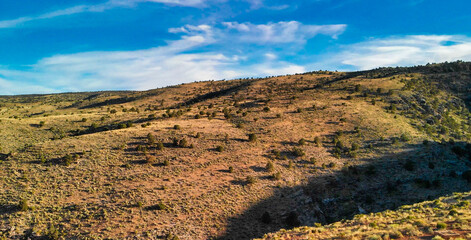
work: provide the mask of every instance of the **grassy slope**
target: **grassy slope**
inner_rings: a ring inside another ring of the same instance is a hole
[[[363,209],[367,212],[376,212],[456,192],[469,190],[469,185],[460,175],[468,169],[469,113],[463,101],[462,90],[437,86],[441,82],[419,69],[406,69],[398,72],[376,71],[354,74],[320,72],[263,79],[193,83],[145,92],[107,92],[0,98],[1,161],[0,166],[0,229],[4,237],[19,238],[26,235],[74,238],[156,238],[174,234],[183,239],[202,239],[218,237],[222,239],[246,239],[300,224],[328,223],[353,216]],[[187,141],[186,146],[173,146],[174,139]],[[248,142],[248,134],[255,134],[258,141]],[[302,156],[294,155],[294,148],[302,149]],[[22,200],[29,206],[22,211],[19,207]],[[439,75],[443,80],[456,72]],[[154,143],[149,143],[148,134],[155,137]],[[165,149],[159,150],[157,142],[162,142]],[[454,139],[454,143],[447,143],[441,139]],[[469,83],[468,77],[458,83]],[[301,138],[306,139],[305,144],[298,143]],[[430,142],[426,145],[421,143],[425,138]],[[268,214],[270,222],[261,217]],[[224,151],[217,151],[218,146],[224,147]],[[430,93],[434,86],[439,90]],[[267,168],[269,162],[274,166]]]

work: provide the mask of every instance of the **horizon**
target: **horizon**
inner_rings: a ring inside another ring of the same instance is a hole
[[[373,69],[379,67],[413,66],[459,60],[471,61],[471,27],[467,24],[471,17],[466,10],[471,6],[469,2],[457,0],[445,3],[440,1],[424,0],[401,2],[390,0],[379,3],[371,0],[346,0],[342,1],[324,0],[312,1],[298,0],[287,2],[283,1],[245,0],[234,1],[194,0],[115,0],[97,1],[83,0],[65,3],[50,1],[25,4],[21,1],[8,0],[0,2],[0,96],[106,91],[142,91],[198,81],[265,77],[301,73],[323,69],[331,71],[353,71]]]

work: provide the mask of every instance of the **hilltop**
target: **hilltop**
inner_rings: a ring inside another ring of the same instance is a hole
[[[204,81],[145,91],[128,91],[73,93],[0,97],[0,233],[4,238],[101,239],[147,238],[152,239],[250,239],[285,228],[331,224],[361,214],[375,213],[470,190],[471,174],[471,115],[470,111],[471,63],[454,62],[413,67],[384,68],[357,72],[341,72],[319,71],[293,75],[225,81]]]

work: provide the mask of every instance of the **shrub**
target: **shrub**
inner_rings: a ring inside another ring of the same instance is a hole
[[[25,199],[21,199],[19,202],[18,206],[21,211],[28,211],[30,208],[28,204],[28,201]]]
[[[246,181],[248,184],[252,184],[256,182],[256,178],[252,176],[247,176]]]
[[[252,133],[248,135],[249,141],[249,142],[253,142],[257,141],[257,136],[254,134]]]
[[[39,127],[43,127],[45,124],[45,122],[44,121],[40,121],[39,123]]]
[[[165,159],[163,162],[164,167],[165,166],[169,166],[170,164],[169,160]]]
[[[230,173],[233,173],[234,171],[234,169],[231,165],[228,169],[229,174]]]
[[[304,156],[305,155],[305,151],[304,153],[303,149],[295,147],[294,147],[292,151],[293,155],[297,156],[298,157]]]
[[[408,142],[412,139],[411,138],[408,134],[404,133],[400,136],[400,140],[404,142]]]
[[[155,143],[155,139],[154,135],[153,135],[150,133],[148,133],[147,136],[147,140],[149,145],[153,145]]]
[[[200,138],[201,137],[201,133],[199,131],[195,136],[195,138]]]
[[[162,142],[160,141],[159,141],[156,146],[157,150],[163,150],[164,148],[164,146]]]
[[[437,229],[446,229],[447,228],[447,224],[443,222],[438,222],[436,225]]]
[[[357,151],[360,147],[358,143],[353,143],[351,147],[352,152],[353,151]]]
[[[281,174],[282,173],[278,172],[274,174],[273,173],[272,178],[275,180],[280,180],[281,178]]]
[[[155,162],[156,159],[155,156],[151,155],[146,155],[146,163],[147,163],[151,164]]]
[[[270,161],[268,161],[266,165],[266,170],[269,172],[273,172],[274,170],[274,164]]]
[[[298,113],[302,113],[303,111],[303,109],[301,108],[297,108],[296,112]]]
[[[180,148],[181,147],[183,148],[188,147],[188,143],[186,139],[181,139],[178,144]]]
[[[174,128],[176,130],[180,130],[181,128],[181,126],[179,125],[174,125],[173,129]]]
[[[87,120],[87,118],[83,118],[82,117],[81,122],[86,122]]]
[[[216,148],[216,151],[221,152],[225,151],[224,150],[224,146],[220,145],[219,144]]]
[[[321,144],[321,141],[319,137],[317,135],[314,139],[314,143],[318,146],[322,145]]]
[[[306,144],[306,140],[303,138],[301,138],[298,142],[299,145],[305,145]]]
[[[263,110],[265,112],[269,112],[270,110],[270,108],[268,107],[264,107]]]

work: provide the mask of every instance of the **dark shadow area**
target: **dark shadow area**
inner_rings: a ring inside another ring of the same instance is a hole
[[[251,239],[257,237],[262,237],[265,233],[274,232],[284,228],[290,228],[301,225],[312,226],[316,223],[326,224],[346,219],[351,219],[355,214],[383,211],[389,209],[395,209],[400,206],[433,199],[456,192],[470,191],[471,183],[462,178],[471,167],[471,151],[464,142],[449,144],[431,143],[425,144],[410,145],[405,144],[399,153],[385,155],[379,158],[350,160],[355,161],[367,162],[360,165],[351,164],[333,172],[328,171],[324,174],[311,178],[307,184],[293,187],[275,188],[272,196],[257,203],[242,214],[229,219],[226,233],[217,239]],[[231,183],[245,186],[250,189],[250,184],[243,180],[238,180]],[[303,163],[299,160],[294,163],[299,168]],[[462,151],[455,150],[458,146]]]
[[[1,205],[0,206],[0,215],[16,213],[16,212],[20,211],[20,209],[18,205],[10,204],[3,204]]]
[[[246,87],[250,86],[253,82],[250,80],[245,80],[240,83],[218,91],[213,91],[205,94],[188,100],[183,103],[179,104],[175,107],[182,106],[186,106],[194,104],[211,99],[216,98],[217,98],[230,94],[230,93],[239,91]]]

